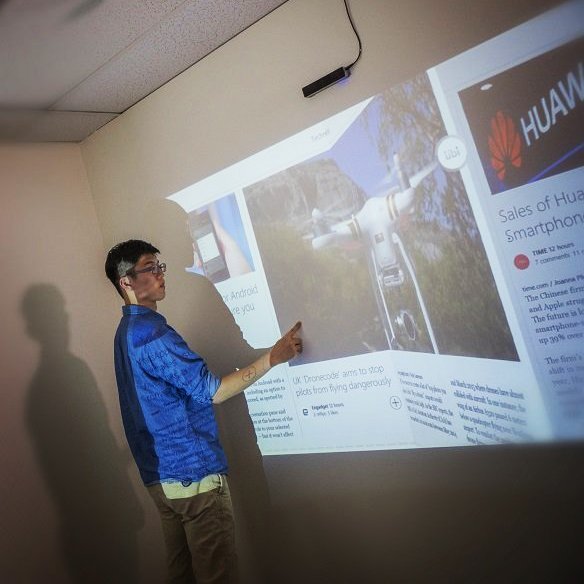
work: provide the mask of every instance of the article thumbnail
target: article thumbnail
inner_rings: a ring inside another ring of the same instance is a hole
[[[306,337],[311,339],[311,360],[318,361],[387,349],[517,360],[517,353],[468,199],[459,174],[444,171],[435,160],[435,146],[446,133],[426,74],[376,97],[328,151],[243,189],[280,327],[294,318],[301,317]]]
[[[459,94],[491,192],[495,194],[577,168],[584,164],[584,142],[583,138],[584,116],[584,39],[579,39],[480,82],[458,93]]]
[[[188,214],[187,223],[193,246],[193,265],[185,270],[204,275],[214,283],[218,283],[225,280],[251,272],[254,268],[246,235],[243,227],[239,208],[235,196],[231,194],[215,201],[209,205],[196,209]]]

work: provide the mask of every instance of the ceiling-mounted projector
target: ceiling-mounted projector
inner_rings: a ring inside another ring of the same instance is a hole
[[[311,83],[303,87],[302,90],[304,97],[310,97],[332,85],[346,78],[350,75],[350,68],[346,67],[339,67],[339,68]]]

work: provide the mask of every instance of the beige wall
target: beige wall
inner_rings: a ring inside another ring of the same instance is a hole
[[[414,0],[403,2],[384,0],[355,0],[350,4],[365,50],[349,81],[308,100],[302,97],[301,87],[335,68],[353,61],[357,45],[345,17],[342,3],[336,0],[291,0],[85,141],[82,151],[106,246],[130,236],[149,238],[160,246],[169,265],[168,296],[161,310],[188,337],[197,313],[197,298],[180,282],[179,272],[189,245],[182,230],[182,213],[163,202],[166,196],[392,85],[402,81],[533,16],[554,1],[485,2]],[[492,449],[458,449],[265,458],[262,469],[241,460],[248,451],[253,462],[253,440],[238,427],[247,412],[242,405],[221,419],[232,470],[237,511],[244,524],[239,542],[250,544],[263,558],[276,557],[277,572],[269,582],[482,582],[551,580],[575,559],[576,526],[569,518],[571,510],[582,510],[573,478],[582,459],[582,448]],[[264,485],[269,486],[272,528],[265,516]],[[563,532],[564,537],[546,544],[545,532]],[[254,493],[264,501],[252,513]],[[267,538],[253,540],[251,534],[266,530]],[[547,502],[552,492],[558,505],[551,509]]]
[[[169,264],[168,298],[160,309],[179,330],[194,338],[200,300],[179,275],[188,252],[179,210],[163,200],[169,194],[508,28],[556,2],[549,0],[470,2],[463,0],[354,0],[349,4],[364,42],[364,54],[349,81],[310,100],[302,98],[300,87],[355,57],[356,45],[339,0],[291,0],[76,147],[72,145],[1,147],[0,162],[2,267],[8,293],[4,298],[1,349],[3,504],[0,578],[7,582],[161,582],[162,545],[158,523],[130,460],[120,426],[111,361],[111,340],[120,305],[101,275],[105,250],[118,241],[132,236],[150,239],[161,247]],[[269,582],[459,582],[550,581],[576,558],[582,487],[582,448],[456,449],[267,458],[259,465],[243,403],[234,400],[219,415],[230,459],[243,555],[275,556],[278,573]],[[219,368],[225,367],[218,344],[207,357]],[[67,578],[76,567],[97,566],[91,574]],[[26,295],[29,333],[19,308]],[[92,562],[91,547],[99,547],[100,562]],[[88,510],[95,518],[86,535]],[[271,497],[272,529],[266,508]],[[210,339],[212,326],[201,324]]]
[[[336,0],[291,0],[90,137],[81,147],[106,244],[141,230],[154,236],[158,233],[147,206],[223,168],[421,71],[471,46],[469,38],[484,40],[513,24],[509,15],[505,18],[489,5],[470,8],[462,1],[433,2],[418,0],[406,3],[381,0],[363,0],[352,3],[354,17],[364,40],[364,52],[348,83],[334,87],[313,99],[304,99],[301,87],[343,64],[351,63],[357,52],[357,44],[341,3]],[[523,1],[524,15],[532,14],[536,3]],[[422,6],[429,16],[421,19]],[[465,24],[459,32],[454,23]],[[139,224],[130,221],[131,217],[139,218]],[[472,34],[465,27],[467,21]]]
[[[141,570],[137,549],[147,541],[142,534],[159,536],[144,501],[121,431],[112,365],[112,339],[119,305],[103,274],[104,246],[78,145],[0,145],[0,188],[2,199],[0,239],[2,252],[3,294],[2,309],[0,387],[2,439],[0,445],[2,528],[0,532],[0,579],[4,582],[34,583],[101,582],[139,582],[130,575]],[[156,578],[162,560],[155,552],[141,555]]]

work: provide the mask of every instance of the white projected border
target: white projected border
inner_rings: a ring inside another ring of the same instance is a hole
[[[172,195],[168,199],[178,203],[187,213],[224,195],[259,181],[269,176],[314,156],[330,148],[368,104],[370,98],[332,117],[219,172]]]

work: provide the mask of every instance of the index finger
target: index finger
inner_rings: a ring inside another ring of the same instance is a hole
[[[298,321],[288,332],[287,334],[292,335],[296,333],[301,327],[302,325],[301,321]]]

